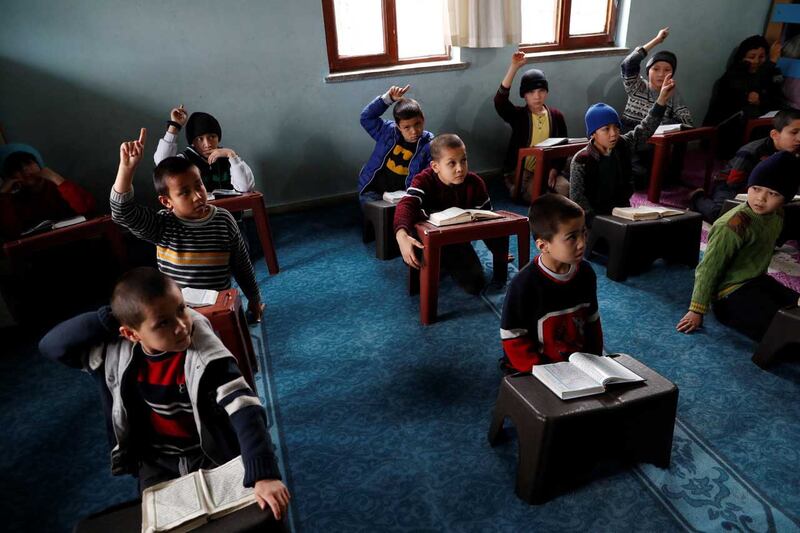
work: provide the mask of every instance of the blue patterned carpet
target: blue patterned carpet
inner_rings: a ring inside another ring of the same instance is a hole
[[[252,331],[270,379],[260,376],[260,393],[271,405],[270,419],[283,470],[293,496],[291,526],[298,531],[717,531],[722,530],[799,531],[800,499],[796,472],[800,466],[800,365],[789,363],[765,373],[750,362],[753,342],[709,319],[702,333],[687,337],[673,329],[685,309],[694,279],[691,268],[656,264],[650,271],[621,284],[606,280],[603,267],[595,264],[607,350],[627,352],[679,385],[680,393],[672,467],[663,471],[645,464],[631,470],[605,464],[591,482],[544,505],[530,507],[515,497],[516,438],[490,448],[486,435],[501,375],[496,365],[500,352],[498,309],[505,290],[491,286],[481,298],[465,295],[447,278],[441,285],[438,322],[425,328],[419,323],[418,298],[406,296],[406,270],[399,259],[384,262],[374,258],[374,244],[361,244],[357,208],[344,206],[276,217],[272,221],[282,273],[270,278],[262,261],[256,267],[267,306],[265,328]],[[102,419],[93,382],[82,374],[34,357],[30,343],[19,342],[0,361],[1,490],[5,530],[68,531],[80,516],[135,496],[134,481],[110,477]],[[498,208],[523,209],[496,202]]]

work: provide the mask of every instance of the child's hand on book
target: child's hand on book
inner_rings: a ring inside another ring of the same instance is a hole
[[[687,334],[700,328],[703,322],[703,315],[693,311],[688,311],[675,327],[680,332],[687,333]]]
[[[141,128],[139,140],[123,142],[120,146],[120,166],[126,169],[132,170],[138,165],[142,158],[144,149],[144,145],[146,141],[146,128]]]
[[[396,234],[396,239],[402,256],[405,263],[412,268],[419,269],[421,265],[420,261],[416,258],[415,248],[424,249],[424,245],[407,233],[405,229],[400,229]]]
[[[264,511],[268,505],[277,520],[281,520],[287,509],[291,497],[289,491],[280,480],[263,479],[256,482],[254,488],[254,494],[259,507]]]

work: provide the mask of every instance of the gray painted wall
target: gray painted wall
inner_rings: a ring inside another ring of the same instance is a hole
[[[472,169],[487,170],[499,168],[510,130],[494,113],[491,99],[507,67],[513,49],[462,50],[462,58],[471,64],[468,70],[330,84],[324,82],[327,62],[320,1],[249,0],[245,1],[173,0],[167,3],[143,0],[5,0],[3,29],[0,38],[0,119],[10,140],[29,142],[39,147],[50,166],[86,184],[104,204],[115,175],[119,142],[136,137],[141,126],[149,128],[148,162],[172,106],[183,102],[187,109],[209,111],[221,120],[225,144],[234,148],[253,166],[257,183],[271,206],[353,192],[359,168],[369,155],[373,144],[357,123],[361,107],[391,84],[412,83],[413,94],[424,106],[430,131],[460,133],[467,143]],[[770,6],[769,0],[622,0],[628,25],[622,34],[626,47],[644,43],[666,24],[673,30],[665,46],[678,54],[678,86],[698,122],[703,119],[712,82],[721,74],[731,50],[744,36],[762,32]],[[622,57],[540,62],[550,81],[550,103],[566,114],[571,135],[583,136],[583,113],[589,104],[602,100],[620,109],[625,102],[617,68]],[[152,195],[148,166],[139,169],[136,182],[142,195]]]

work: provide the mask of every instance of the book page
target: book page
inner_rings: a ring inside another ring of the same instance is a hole
[[[659,214],[661,217],[668,216],[674,216],[684,214],[685,212],[681,210],[677,209],[660,206],[649,206],[645,209],[648,209]]]
[[[535,145],[537,147],[547,147],[556,146],[561,144],[565,144],[568,140],[567,138],[563,137],[550,137],[540,142]]]
[[[485,219],[502,218],[502,215],[489,210],[469,209],[465,211],[470,214],[472,218],[477,220],[481,219]]]
[[[171,529],[206,514],[200,494],[201,489],[198,485],[198,476],[194,473],[156,485],[145,490],[142,495],[143,509],[143,531],[161,531]]]
[[[87,220],[85,216],[79,215],[74,217],[56,222],[52,225],[53,229],[57,229],[77,224],[83,222]]]
[[[681,124],[664,124],[666,125],[661,125],[657,127],[656,132],[655,130],[654,135],[660,135],[681,130]]]
[[[579,367],[568,362],[560,362],[550,364],[533,366],[532,374],[536,377],[558,396],[562,399],[596,393],[603,392],[604,388],[600,382],[581,370]]]
[[[383,200],[393,204],[397,204],[406,194],[406,190],[399,190],[397,191],[387,191],[383,193],[382,198]]]
[[[201,307],[215,304],[218,297],[219,291],[208,289],[198,289],[190,287],[183,287],[181,291],[186,304],[192,307]]]
[[[240,455],[227,463],[213,469],[200,471],[211,512],[216,515],[226,510],[232,510],[256,502],[253,488],[247,488],[243,486],[244,468]]]
[[[599,356],[591,354],[575,352],[569,357],[569,361],[602,384],[643,381],[645,380],[612,358]]]
[[[466,221],[470,221],[469,214],[464,210],[457,207],[452,207],[439,212],[431,213],[429,217],[430,222],[435,225],[442,225],[445,223],[452,223],[462,218]]]

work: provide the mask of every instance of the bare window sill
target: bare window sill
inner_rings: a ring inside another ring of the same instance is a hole
[[[325,77],[325,83],[335,83],[386,77],[394,77],[400,74],[406,75],[411,74],[460,70],[466,69],[470,63],[459,60],[450,60],[444,61],[393,66],[330,74]]]
[[[547,61],[556,61],[594,57],[615,56],[623,56],[629,53],[630,49],[622,47],[604,47],[597,48],[574,50],[563,50],[539,52],[530,52],[525,55],[526,60]]]

